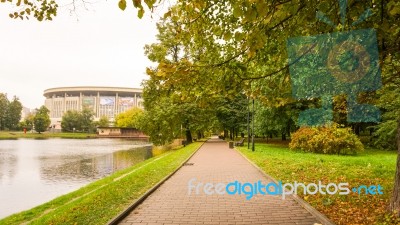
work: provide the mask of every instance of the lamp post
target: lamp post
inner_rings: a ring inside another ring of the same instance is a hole
[[[252,151],[255,151],[254,138],[254,113],[255,115],[254,106],[254,99],[253,97],[252,104],[252,112],[253,110],[252,117]]]
[[[249,101],[249,97],[248,97],[247,112],[248,110],[247,121],[247,127],[248,139],[247,143],[248,141],[248,149],[250,149],[250,121],[249,117],[250,119],[250,114]]]

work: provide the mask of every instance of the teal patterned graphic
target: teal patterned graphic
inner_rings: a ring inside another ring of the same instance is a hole
[[[330,123],[333,118],[332,103],[334,95],[345,94],[347,97],[347,109],[348,113],[347,118],[348,122],[378,122],[380,119],[380,113],[378,108],[372,105],[366,104],[359,104],[357,101],[358,94],[368,91],[373,91],[378,89],[382,86],[381,79],[381,72],[379,66],[379,55],[378,51],[376,33],[374,29],[362,29],[344,32],[330,33],[320,35],[289,38],[287,41],[287,48],[289,59],[289,70],[291,75],[292,89],[293,96],[297,99],[304,99],[321,98],[322,105],[321,108],[311,109],[306,110],[300,113],[298,122],[300,126],[322,126]],[[347,0],[339,0],[340,6],[341,23],[345,24],[345,19]],[[333,27],[333,22],[321,12],[317,12],[317,18]],[[371,15],[371,12],[368,8],[353,24],[357,24]]]

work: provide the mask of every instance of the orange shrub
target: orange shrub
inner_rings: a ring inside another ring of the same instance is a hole
[[[357,136],[353,133],[350,128],[341,128],[336,124],[331,125],[333,126],[327,127],[320,127],[316,128],[310,127],[303,127],[298,130],[292,134],[292,138],[290,143],[289,148],[293,150],[298,150],[308,152],[327,154],[355,154],[364,150],[364,147]]]

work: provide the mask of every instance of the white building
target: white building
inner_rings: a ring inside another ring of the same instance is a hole
[[[112,122],[116,115],[129,109],[135,107],[143,108],[142,89],[136,88],[114,87],[103,87],[83,86],[81,87],[61,87],[48,89],[44,91],[44,95],[46,98],[45,105],[50,111],[51,124],[56,126],[56,129],[60,129],[61,120],[64,113],[70,110],[75,110],[79,111],[86,107],[87,108],[92,109],[95,115],[95,120],[99,120],[100,117],[107,116]]]

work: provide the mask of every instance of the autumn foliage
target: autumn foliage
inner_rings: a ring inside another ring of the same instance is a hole
[[[336,123],[328,127],[303,127],[298,130],[292,135],[292,139],[289,145],[290,149],[294,150],[298,150],[308,152],[327,154],[355,154],[364,150],[364,147],[357,136],[353,133],[350,128],[341,128]]]

